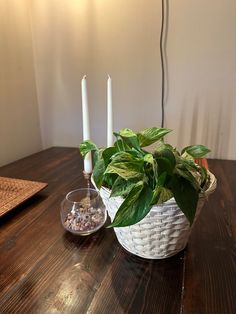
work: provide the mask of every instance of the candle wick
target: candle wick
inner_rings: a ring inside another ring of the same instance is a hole
[[[83,79],[86,79],[86,75],[85,76],[84,74]]]

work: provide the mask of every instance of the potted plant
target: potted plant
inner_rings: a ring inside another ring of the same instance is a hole
[[[186,246],[191,227],[205,199],[216,188],[216,179],[206,168],[195,163],[195,158],[201,158],[209,152],[208,148],[202,145],[186,146],[180,153],[176,148],[164,142],[164,138],[171,130],[164,128],[151,127],[137,133],[129,129],[123,129],[114,134],[116,138],[114,146],[106,148],[98,148],[91,140],[83,141],[80,146],[80,151],[83,157],[89,152],[93,151],[94,168],[93,173],[93,183],[99,190],[112,222],[108,227],[114,227],[118,240],[125,249],[139,256],[150,258],[164,258],[175,254]],[[152,153],[144,148],[155,143]]]

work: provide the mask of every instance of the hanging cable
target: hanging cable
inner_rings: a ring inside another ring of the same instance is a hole
[[[165,19],[165,7],[164,0],[162,0],[161,3],[162,4],[161,11],[161,22],[160,41],[160,48],[161,66],[161,126],[163,129],[164,125],[164,118],[165,114],[164,107],[165,87],[165,74],[164,57],[163,38],[164,29]]]

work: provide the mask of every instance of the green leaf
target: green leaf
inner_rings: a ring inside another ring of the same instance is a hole
[[[156,149],[155,147],[155,151],[161,151],[165,149],[169,149],[170,151],[175,152],[176,150],[174,147],[169,144],[164,143],[163,141],[159,141],[157,144]]]
[[[103,176],[103,180],[102,185],[104,185],[108,187],[109,189],[113,189],[112,188],[115,182],[118,177],[118,175],[116,174],[104,174]]]
[[[203,145],[194,145],[192,146],[188,146],[183,149],[181,153],[182,155],[185,151],[186,152],[190,155],[195,158],[200,158],[204,156],[211,151],[205,146]]]
[[[175,172],[180,176],[184,178],[190,182],[195,189],[195,190],[199,190],[200,188],[200,186],[198,182],[194,176],[193,177],[192,173],[185,169],[181,169],[180,167],[176,167]]]
[[[106,168],[109,163],[110,163],[112,156],[116,154],[117,152],[117,148],[115,147],[109,147],[105,149],[104,149],[102,153],[102,156],[104,160],[105,166]]]
[[[147,153],[144,157],[144,161],[151,164],[152,166],[154,164],[154,160],[153,155],[148,153],[148,155]]]
[[[102,154],[104,150],[104,148],[99,148],[98,150],[94,151],[94,154],[92,155],[94,164],[96,164],[96,162],[100,159],[102,159]]]
[[[120,196],[124,196],[128,194],[136,183],[134,182],[128,181],[118,176],[112,187],[112,189],[110,197]]]
[[[163,150],[156,152],[155,150],[154,155],[158,165],[158,171],[159,175],[164,172],[168,172],[166,173],[172,175],[174,169],[176,164],[176,161],[175,156],[171,150],[167,149],[163,149]]]
[[[198,171],[200,166],[196,164],[193,160],[190,160],[184,159],[180,157],[178,160],[178,166],[180,165],[187,169],[187,170],[196,172],[197,171]]]
[[[166,180],[167,174],[166,172],[162,172],[162,174],[161,175],[157,177],[157,186],[162,186],[160,187],[164,186]]]
[[[133,137],[137,137],[136,133],[131,130],[132,129],[125,128],[123,129],[121,129],[118,134],[122,137],[132,138]]]
[[[105,170],[105,164],[103,159],[98,159],[94,167],[93,171],[93,175],[94,181],[98,189],[100,189],[101,186],[103,182],[103,177]]]
[[[84,157],[88,152],[93,151],[97,151],[98,149],[98,147],[90,140],[86,140],[81,143],[79,148],[80,150],[81,155]]]
[[[133,147],[137,149],[140,149],[140,146],[138,138],[136,134],[131,129],[125,128],[126,129],[121,129],[119,133],[120,136],[127,145],[132,148]]]
[[[105,173],[115,173],[127,180],[136,178],[137,179],[141,179],[143,176],[142,162],[141,164],[140,161],[131,161],[129,162],[113,162],[109,164],[107,168]]]
[[[123,227],[135,224],[141,220],[147,215],[151,208],[152,190],[146,185],[141,181],[134,186],[122,204],[117,212],[115,217],[112,223],[109,227]]]
[[[114,144],[114,145],[117,149],[117,151],[125,151],[130,150],[130,147],[121,139],[117,140]]]
[[[127,150],[127,152],[131,154],[134,158],[143,158],[147,153],[148,152],[144,152],[142,149],[138,150],[134,148],[130,149],[132,150]]]
[[[198,193],[188,181],[184,178],[174,175],[171,182],[171,189],[175,198],[176,202],[189,221],[191,226],[192,222],[193,223],[196,211],[199,196]]]
[[[149,146],[162,138],[172,130],[161,128],[151,127],[153,128],[147,128],[137,134],[139,141],[141,147]]]
[[[182,158],[186,160],[195,162],[194,161],[194,157],[192,157],[189,153],[188,155],[187,151],[183,151],[185,152],[181,155],[181,159]]]
[[[155,159],[154,159],[152,154],[147,153],[143,158],[144,162],[144,174],[143,181],[149,184],[150,187],[154,188],[156,183],[157,171],[157,164]]]
[[[137,160],[137,156],[135,153],[134,155],[132,151],[127,152],[121,151],[117,153],[112,157],[112,163],[121,162],[127,162]]]
[[[168,189],[166,188],[161,186],[157,186],[154,191],[153,194],[152,204],[162,204],[173,197],[173,193]]]

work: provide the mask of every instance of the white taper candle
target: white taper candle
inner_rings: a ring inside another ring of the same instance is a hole
[[[107,147],[109,147],[113,146],[113,117],[112,100],[112,81],[110,76],[108,74],[107,87]]]
[[[87,90],[86,75],[84,75],[81,82],[82,103],[82,112],[83,132],[83,140],[89,140],[90,138],[90,131],[89,116],[88,101]],[[89,153],[85,156],[84,161],[84,171],[87,173],[92,173],[92,162],[91,153]]]

